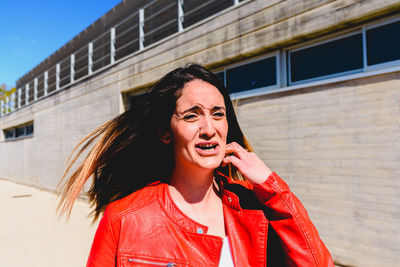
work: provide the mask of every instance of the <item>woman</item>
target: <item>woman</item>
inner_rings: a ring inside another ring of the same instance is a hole
[[[61,199],[62,211],[70,212],[74,201],[89,178],[94,176],[89,192],[90,200],[93,206],[95,220],[104,210],[104,214],[99,224],[88,260],[87,266],[283,266],[333,266],[332,259],[298,199],[290,191],[286,184],[261,161],[251,150],[240,129],[227,91],[216,75],[195,64],[170,72],[157,83],[143,101],[98,129],[81,142],[83,146],[69,167],[67,173],[81,153],[99,138],[83,162],[64,184]]]

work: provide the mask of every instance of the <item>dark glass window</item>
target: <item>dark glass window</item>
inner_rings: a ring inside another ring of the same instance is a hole
[[[25,134],[25,126],[20,126],[22,127],[17,127],[15,133],[16,131],[15,137],[17,137],[24,136]]]
[[[226,70],[226,77],[227,87],[230,93],[239,92],[263,87],[275,85],[277,83],[276,76],[276,57],[272,57],[254,62]]]
[[[28,135],[32,135],[33,133],[33,124],[30,124],[25,126],[26,127],[25,134]]]
[[[110,34],[109,32],[106,34],[102,35],[95,40],[93,42],[93,54],[92,56],[93,64],[92,68],[94,72],[95,71],[109,64],[110,64]],[[67,77],[69,75],[68,70],[68,68],[66,68],[66,72],[65,76]],[[61,64],[61,77],[63,77],[63,68]],[[60,82],[60,86],[62,86],[63,85],[62,80],[63,82],[63,78],[61,78]]]
[[[362,35],[360,33],[355,35],[332,41],[311,47],[303,49],[290,53],[290,71],[291,77],[289,77],[291,82],[295,82],[318,77],[359,69],[363,68]]]
[[[184,7],[183,5],[184,15],[184,19],[183,24],[184,28],[188,27],[194,24],[223,10],[233,5],[234,1],[232,0],[207,0],[209,1],[201,0],[192,0],[190,1],[184,1]]]
[[[31,121],[31,123],[16,127],[5,130],[4,131],[4,135],[6,140],[9,139],[15,139],[27,136],[31,136],[33,135],[34,127],[33,129],[33,124]]]
[[[75,52],[75,64],[74,68],[75,70],[74,79],[76,80],[87,75],[88,73],[88,49],[82,49],[77,52]],[[41,84],[40,81],[39,84]]]
[[[139,27],[138,20],[139,22],[139,17],[138,13],[116,26],[116,41],[115,39],[116,54],[115,56],[117,60],[126,56],[138,50],[139,50]]]
[[[225,86],[225,72],[223,71],[221,72],[216,73],[218,77]]]
[[[8,129],[4,131],[5,137],[5,139],[14,138],[15,136],[15,130],[14,128],[12,129]]]
[[[144,41],[144,45],[146,46],[165,38],[169,36],[178,31],[177,13],[178,11],[177,4],[177,0],[165,0],[163,1],[155,1],[149,6],[145,9],[144,20],[144,34],[145,32]]]
[[[143,101],[147,97],[148,93],[145,93],[141,94],[133,95],[129,96],[129,108],[133,107],[133,106],[137,105]]]
[[[400,21],[398,21],[393,23],[374,28],[366,31],[367,47],[367,64],[372,65],[400,59]]]
[[[67,58],[60,62],[60,87],[62,87],[70,83],[71,68],[71,64],[70,58]],[[29,92],[32,90],[30,86],[29,88]]]

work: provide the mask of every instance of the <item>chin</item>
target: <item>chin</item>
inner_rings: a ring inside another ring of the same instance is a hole
[[[223,160],[215,159],[208,159],[206,160],[202,160],[198,162],[198,166],[204,169],[213,170],[214,170],[219,167],[222,161]]]

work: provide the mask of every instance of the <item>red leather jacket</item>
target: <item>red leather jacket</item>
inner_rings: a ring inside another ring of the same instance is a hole
[[[110,204],[107,208],[99,224],[90,253],[87,266],[218,266],[223,239],[217,236],[207,235],[207,227],[192,220],[181,211],[172,200],[168,189],[168,185],[164,183],[158,183],[146,187]],[[222,176],[218,178],[223,205],[224,218],[233,260],[234,266],[334,266],[330,253],[324,245],[301,203],[291,192],[286,183],[273,172],[263,184],[254,186],[247,182],[233,181]]]

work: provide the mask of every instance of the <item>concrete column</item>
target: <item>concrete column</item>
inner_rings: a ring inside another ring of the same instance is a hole
[[[30,83],[26,84],[25,89],[26,89],[25,94],[25,104],[26,106],[29,102],[29,84]]]
[[[183,1],[185,0],[177,0],[178,8],[178,28],[179,32],[183,31],[183,24],[184,18],[183,3],[184,5]]]
[[[21,106],[21,102],[22,88],[19,88],[18,91],[18,96],[17,96],[18,98],[17,103],[18,101],[17,106],[19,109]]]
[[[74,82],[75,70],[75,55],[73,54],[71,54],[70,59],[70,83],[73,83]]]
[[[11,99],[11,95],[9,95],[6,99],[6,113],[10,113],[11,111],[11,106],[12,104]]]
[[[11,112],[11,95],[10,95],[6,97],[5,102],[6,106],[5,109],[6,107],[6,112],[5,112],[6,114]]]
[[[144,9],[139,9],[139,49],[142,50],[144,49]]]
[[[16,97],[16,92],[15,92],[11,94],[11,111],[12,113],[15,109],[16,104],[15,102],[16,98],[15,95]]]
[[[114,26],[112,29],[111,27],[110,34],[110,62],[112,65],[115,61],[115,37],[116,39],[115,32],[116,34]]]
[[[37,100],[38,90],[38,78],[35,78],[34,81],[34,100]]]
[[[90,42],[88,45],[88,75],[91,75],[93,71],[93,42]]]
[[[47,96],[48,92],[48,71],[45,71],[44,74],[44,96]]]
[[[56,66],[56,90],[59,90],[60,88],[60,66],[59,62]]]

